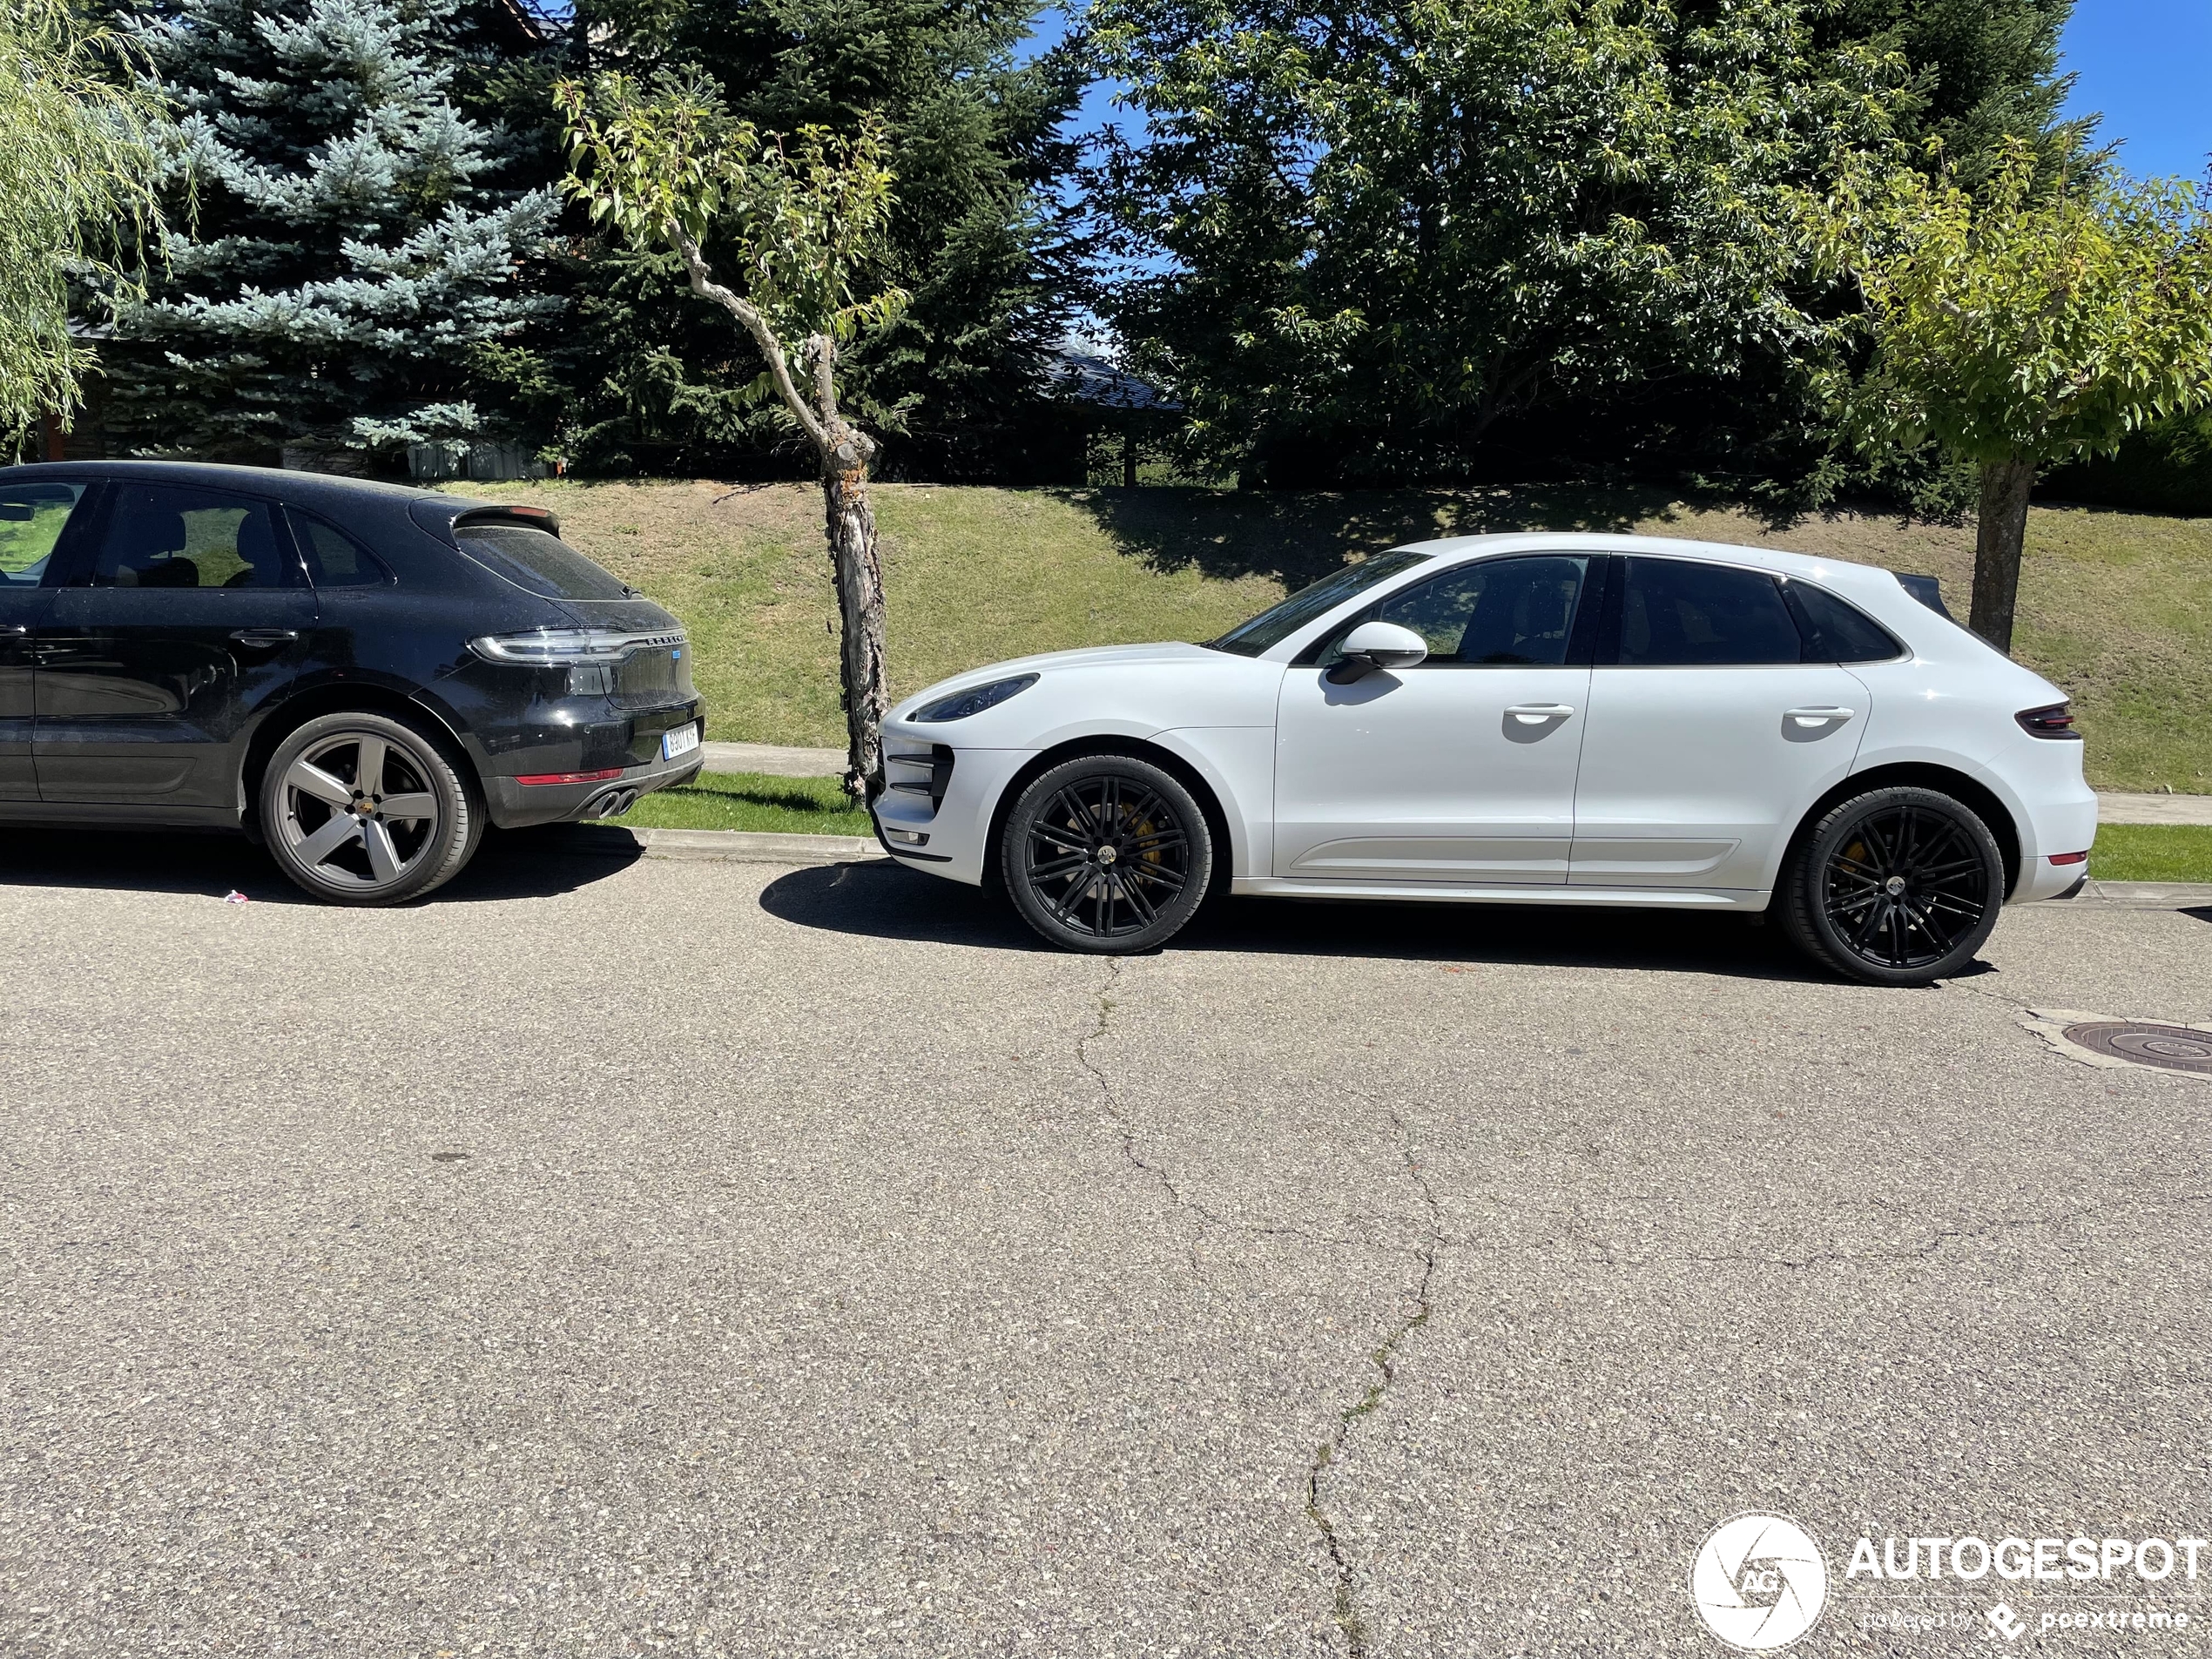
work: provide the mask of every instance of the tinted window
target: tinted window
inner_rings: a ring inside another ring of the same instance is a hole
[[[619,580],[547,531],[520,525],[459,525],[456,536],[463,550],[502,577],[529,591],[551,598],[582,600],[617,600],[630,597],[630,590]]]
[[[90,579],[93,586],[189,588],[265,588],[286,585],[293,578],[276,534],[268,504],[252,498],[185,487],[127,483],[118,486]]]
[[[286,509],[314,585],[318,588],[380,585],[388,580],[388,571],[362,545],[341,530],[294,508]]]
[[[1775,578],[1764,572],[1680,560],[1632,557],[1626,559],[1617,661],[1625,665],[1729,665],[1793,664],[1801,660],[1800,637]]]
[[[1359,592],[1425,561],[1430,556],[1403,550],[1383,553],[1344,569],[1307,587],[1214,640],[1204,643],[1210,648],[1255,658]]]
[[[1403,625],[1422,635],[1428,644],[1430,665],[1556,665],[1566,662],[1569,638],[1588,560],[1581,556],[1546,556],[1489,560],[1462,565],[1376,602],[1339,630],[1338,639],[1364,621],[1380,620]],[[1316,659],[1325,664],[1337,660],[1336,641]]]
[[[45,573],[54,549],[71,514],[84,493],[83,486],[50,482],[0,484],[0,581],[10,586],[37,586]]]
[[[1804,639],[1804,655],[1806,661],[1843,663],[1884,661],[1903,655],[1904,647],[1881,625],[1853,606],[1823,590],[1802,582],[1786,582],[1784,589],[1797,613]]]

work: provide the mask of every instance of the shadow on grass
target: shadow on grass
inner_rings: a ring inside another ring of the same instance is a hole
[[[1304,492],[1244,491],[1186,487],[1085,489],[1070,496],[1074,503],[1091,514],[1124,551],[1161,572],[1190,570],[1224,580],[1255,575],[1274,578],[1293,591],[1336,570],[1347,557],[1433,537],[1513,530],[1629,532],[1640,522],[1666,518],[1679,494],[1658,488],[1557,484],[1454,489]]]
[[[312,904],[316,902],[281,874],[266,853],[239,835],[210,832],[101,830],[71,827],[0,830],[0,885],[204,894],[219,901],[233,890],[253,902]],[[643,855],[630,838],[605,836],[579,826],[557,826],[542,829],[489,833],[470,863],[460,874],[418,903],[477,902],[555,896],[607,878]]]
[[[1167,954],[1204,952],[1526,966],[1572,966],[1696,973],[1744,979],[1832,983],[1797,956],[1772,927],[1753,927],[1741,915],[1705,912],[1237,898],[1211,907],[1163,948]],[[1049,950],[1003,900],[884,861],[802,870],[778,878],[763,891],[759,903],[770,914],[795,925],[855,935],[1018,951]]]

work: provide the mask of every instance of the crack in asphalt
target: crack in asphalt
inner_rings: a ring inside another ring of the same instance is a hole
[[[1420,1197],[1426,1223],[1414,1254],[1421,1269],[1408,1312],[1367,1358],[1379,1374],[1354,1403],[1341,1411],[1329,1439],[1318,1447],[1306,1475],[1306,1514],[1321,1536],[1334,1573],[1334,1617],[1344,1636],[1349,1659],[1368,1659],[1368,1637],[1357,1602],[1354,1567],[1334,1521],[1322,1500],[1325,1472],[1340,1458],[1357,1423],[1379,1407],[1398,1374],[1399,1355],[1412,1335],[1428,1321],[1432,1311],[1431,1287],[1444,1234],[1440,1204],[1402,1116],[1395,1108],[1386,1108],[1402,1161]],[[1143,1154],[1134,1118],[1123,1108],[1111,1081],[1089,1050],[1107,1036],[1124,961],[1115,957],[1097,993],[1097,1022],[1076,1044],[1076,1062],[1096,1082],[1103,1108],[1118,1134],[1120,1152],[1127,1164],[1155,1182],[1174,1207],[1190,1214],[1197,1223],[1188,1251],[1194,1275],[1206,1277],[1197,1250],[1209,1228],[1260,1237],[1286,1236],[1323,1244],[1371,1246],[1374,1241],[1313,1232],[1302,1229],[1229,1222],[1184,1193],[1164,1168]]]
[[[1135,1121],[1123,1107],[1112,1082],[1090,1055],[1091,1046],[1106,1037],[1115,1004],[1112,995],[1121,981],[1124,958],[1109,958],[1107,977],[1097,991],[1097,1019],[1095,1027],[1076,1042],[1077,1062],[1096,1084],[1103,1108],[1118,1134],[1121,1156],[1132,1168],[1152,1178],[1176,1208],[1191,1213],[1197,1222],[1187,1251],[1193,1273],[1203,1278],[1205,1275],[1197,1252],[1208,1226],[1222,1224],[1210,1212],[1183,1192],[1165,1170],[1145,1157],[1140,1148]]]
[[[1402,1116],[1393,1107],[1388,1113],[1408,1173],[1420,1193],[1426,1217],[1426,1232],[1415,1253],[1422,1267],[1409,1315],[1393,1329],[1368,1359],[1379,1373],[1357,1401],[1341,1412],[1331,1438],[1318,1447],[1308,1474],[1306,1513],[1320,1534],[1336,1574],[1334,1615],[1345,1640],[1349,1659],[1368,1659],[1368,1635],[1357,1602],[1355,1569],[1335,1522],[1323,1501],[1323,1476],[1342,1454],[1358,1422],[1379,1406],[1398,1373],[1399,1355],[1413,1333],[1427,1322],[1432,1311],[1431,1288],[1442,1237],[1441,1211],[1435,1190],[1418,1157]]]

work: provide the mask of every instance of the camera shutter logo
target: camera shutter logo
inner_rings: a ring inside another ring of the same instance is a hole
[[[1713,1530],[1695,1554],[1689,1577],[1690,1592],[1700,1617],[1711,1633],[1730,1646],[1751,1653],[1772,1653],[1792,1644],[1814,1628],[1827,1599],[1827,1571],[1817,1545],[1804,1529],[1787,1517],[1751,1512],[1735,1516]]]

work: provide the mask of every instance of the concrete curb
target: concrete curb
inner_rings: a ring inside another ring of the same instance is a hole
[[[584,826],[594,841],[604,840],[604,849],[579,840],[577,845],[610,856],[813,866],[886,860],[876,842],[866,838],[786,833],[711,831],[591,825]]]
[[[2080,907],[2155,910],[2191,910],[2212,906],[2212,886],[2195,884],[2108,881],[2092,879],[2087,883],[2082,892],[2069,900],[2047,902]]]

